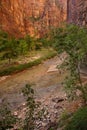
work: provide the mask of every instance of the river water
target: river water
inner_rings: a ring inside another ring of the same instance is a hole
[[[5,98],[11,103],[12,109],[16,109],[24,102],[24,98],[22,93],[22,89],[27,83],[32,84],[35,91],[35,96],[39,101],[39,99],[43,102],[45,102],[49,97],[54,96],[55,98],[55,95],[61,96],[62,95],[63,97],[64,93],[63,88],[61,84],[62,83],[64,79],[66,74],[63,71],[60,75],[59,71],[53,71],[48,73],[47,70],[48,72],[49,67],[53,66],[59,59],[57,56],[53,58],[48,60],[37,66],[35,66],[30,69],[26,70],[14,75],[9,76],[9,77],[4,80],[0,82],[0,103],[4,97]]]

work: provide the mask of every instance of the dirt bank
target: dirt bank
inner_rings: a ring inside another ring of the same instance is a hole
[[[47,71],[48,71],[51,66],[55,65],[59,59],[59,57],[55,56],[57,57],[51,58],[53,59],[48,60],[37,66],[30,69],[24,71],[20,73],[16,74],[12,76],[10,76],[4,80],[0,82],[0,99],[4,98],[5,96],[11,104],[12,106],[12,108],[16,108],[24,102],[23,96],[21,92],[21,90],[27,83],[31,83],[34,84],[33,87],[34,88],[36,93],[35,94],[36,98],[40,99],[45,101],[48,97],[58,95],[64,95],[64,93],[62,89],[61,83],[63,80],[66,74],[62,73],[60,75],[59,71],[53,71],[48,73]]]

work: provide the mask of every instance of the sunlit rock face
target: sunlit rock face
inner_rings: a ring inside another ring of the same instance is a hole
[[[68,10],[67,8],[68,18],[68,22],[70,23],[74,23],[81,26],[83,25],[87,25],[87,0],[68,0],[67,2],[68,6],[67,4]]]
[[[65,21],[66,19],[66,6],[67,0],[0,0],[0,28],[2,28],[4,30],[17,37],[19,37],[23,36],[27,34],[41,36],[45,34],[49,29],[53,27],[60,26],[61,22]]]

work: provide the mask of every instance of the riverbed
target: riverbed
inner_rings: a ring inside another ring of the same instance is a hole
[[[7,98],[6,99],[11,105],[12,109],[16,109],[20,106],[25,102],[24,99],[22,92],[22,88],[25,87],[26,84],[31,84],[35,91],[35,97],[39,100],[40,98],[41,102],[45,102],[51,97],[59,96],[60,97],[64,96],[65,94],[63,90],[62,82],[63,82],[66,75],[66,73],[58,71],[54,69],[53,71],[49,72],[48,71],[50,67],[56,65],[60,59],[59,58],[58,56],[57,56],[53,58],[48,60],[37,66],[32,67],[31,69],[25,70],[17,74],[9,76],[5,79],[0,82],[0,102],[1,102],[3,98]]]

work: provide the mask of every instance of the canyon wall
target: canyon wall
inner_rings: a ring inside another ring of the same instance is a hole
[[[67,10],[68,22],[70,23],[74,23],[81,26],[84,25],[82,26],[87,25],[87,0],[68,0],[67,3]]]
[[[60,26],[62,22],[66,20],[66,8],[67,0],[0,0],[0,28],[17,37],[21,37],[27,34],[39,36],[43,36],[50,28]]]

